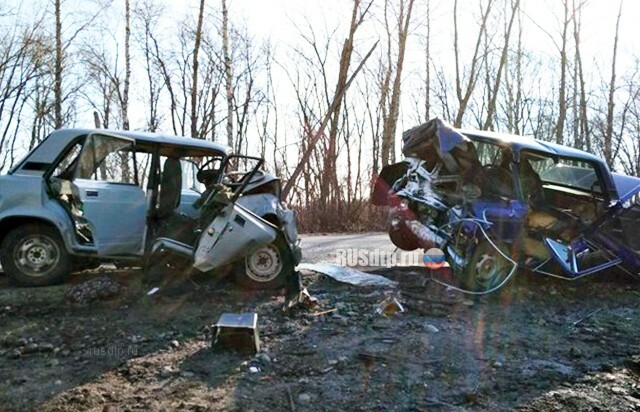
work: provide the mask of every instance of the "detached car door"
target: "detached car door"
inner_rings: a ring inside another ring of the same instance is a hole
[[[134,140],[117,136],[102,134],[93,134],[88,136],[80,154],[73,182],[78,192],[82,205],[83,215],[90,224],[94,242],[100,256],[119,255],[142,255],[146,228],[147,204],[144,190],[139,186],[135,159]]]

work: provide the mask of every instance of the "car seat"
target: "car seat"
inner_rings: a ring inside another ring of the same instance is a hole
[[[169,217],[179,205],[181,196],[182,186],[182,167],[179,158],[167,158],[164,163],[161,176],[159,197],[158,202],[158,206],[156,216],[160,218]]]

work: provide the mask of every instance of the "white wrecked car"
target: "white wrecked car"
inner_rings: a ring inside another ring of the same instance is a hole
[[[274,288],[282,285],[300,259],[294,213],[281,203],[279,179],[260,170],[262,159],[231,155],[231,148],[220,144],[196,139],[140,132],[71,129],[54,131],[5,175],[0,177],[0,260],[7,275],[18,284],[32,286],[48,285],[60,282],[70,273],[110,261],[123,265],[158,264],[158,256],[151,258],[153,253],[167,254],[171,246],[192,255],[196,268],[209,271],[224,265],[233,265],[237,281],[254,288]],[[223,187],[229,196],[226,207],[212,207],[222,198],[218,193]],[[255,163],[248,171],[238,170],[248,162]],[[198,244],[209,246],[196,250]]]

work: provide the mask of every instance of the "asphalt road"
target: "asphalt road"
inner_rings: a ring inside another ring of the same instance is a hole
[[[387,233],[381,232],[371,232],[369,233],[344,234],[308,235],[300,235],[303,258],[303,262],[308,263],[336,263],[336,254],[339,249],[345,250],[350,249],[367,250],[371,252],[377,249],[381,252],[394,252],[396,248],[389,239]]]

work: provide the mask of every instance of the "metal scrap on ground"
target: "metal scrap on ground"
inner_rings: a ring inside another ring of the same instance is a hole
[[[323,274],[332,278],[340,282],[342,282],[357,286],[396,286],[397,282],[391,280],[379,275],[366,273],[350,268],[324,263],[310,264],[304,263],[297,266],[298,270],[307,270]]]
[[[397,313],[402,313],[406,311],[403,306],[398,299],[392,296],[388,296],[382,301],[380,303],[376,309],[376,314],[382,314],[386,316],[391,316]]]
[[[239,352],[251,352],[256,353],[260,351],[260,342],[257,321],[258,317],[256,313],[223,313],[213,328],[215,332],[212,342],[212,347],[216,347],[220,346],[235,350]]]

